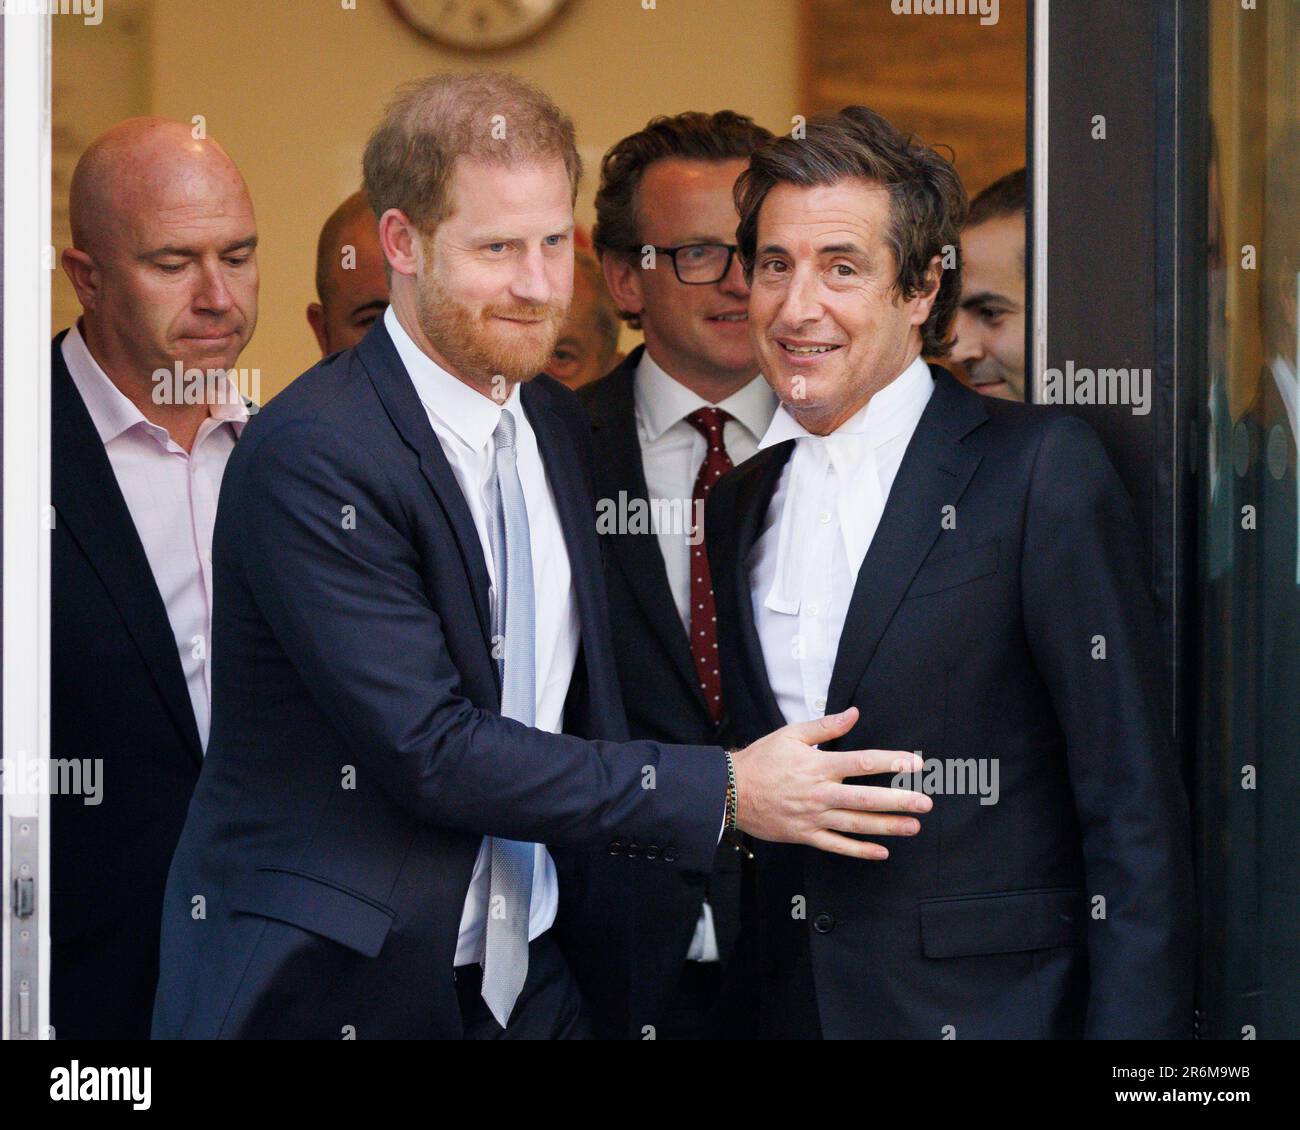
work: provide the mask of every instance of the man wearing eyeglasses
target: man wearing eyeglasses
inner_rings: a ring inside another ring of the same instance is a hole
[[[632,735],[675,742],[717,741],[724,728],[711,583],[700,523],[709,490],[724,472],[752,456],[774,413],[776,399],[760,375],[747,329],[748,288],[735,253],[737,214],[731,191],[752,150],[772,135],[746,116],[723,111],[660,117],[615,145],[603,159],[594,241],[608,287],[626,322],[644,332],[645,342],[607,376],[580,391],[593,422],[599,526],[606,542],[607,583],[621,685]],[[634,1035],[667,1038],[716,1038],[745,1034],[723,991],[724,971],[739,934],[741,874],[746,848],[724,840],[709,879],[692,885],[651,866],[629,871],[625,861],[595,860],[587,895],[609,905],[628,939]]]

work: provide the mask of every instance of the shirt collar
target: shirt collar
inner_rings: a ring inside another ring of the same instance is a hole
[[[645,431],[647,441],[652,443],[670,428],[700,408],[715,406],[670,376],[651,356],[648,349],[643,351],[635,372],[634,389],[636,409]],[[760,374],[740,389],[717,404],[749,431],[755,440],[764,433],[772,419],[776,406],[776,397]]]
[[[171,437],[165,428],[147,419],[137,406],[121,391],[93,357],[81,333],[79,319],[65,335],[62,350],[65,362],[103,444],[107,445],[132,428],[142,426],[165,443]],[[208,405],[210,417],[223,422],[229,422],[238,438],[249,417],[249,412],[235,381],[227,374],[224,397],[217,403]]]
[[[504,404],[497,404],[445,370],[419,348],[404,329],[390,304],[384,315],[384,323],[425,410],[471,451],[478,453],[486,448],[498,425],[503,408],[510,407],[518,420],[521,413],[518,383],[513,386]]]
[[[928,365],[918,356],[893,380],[874,394],[868,402],[838,428],[832,435],[856,435],[866,437],[873,447],[878,447],[907,430],[914,429],[934,388]],[[819,438],[808,432],[783,405],[776,412],[759,445],[760,451],[790,439]]]

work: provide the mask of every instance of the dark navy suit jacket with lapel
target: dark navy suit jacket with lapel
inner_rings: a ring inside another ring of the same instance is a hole
[[[51,1019],[57,1038],[147,1039],[158,972],[159,920],[166,874],[202,762],[201,745],[173,631],[140,539],[100,437],[63,360],[61,334],[54,340],[51,359],[52,497],[55,514],[51,540],[51,759],[102,763],[100,802],[86,804],[87,796],[56,792],[51,801]]]
[[[657,535],[654,531],[621,527],[604,535],[607,587],[615,656],[630,732],[633,737],[696,745],[725,741],[725,727],[713,723],[701,692],[687,636],[673,597]],[[710,876],[681,876],[646,861],[629,866],[615,858],[591,860],[592,900],[604,898],[611,906],[628,903],[632,917],[629,942],[633,971],[633,1035],[656,1022],[680,973],[707,893],[722,961],[733,953],[741,924],[741,855],[730,839],[721,844]],[[621,495],[630,507],[649,500],[635,418],[633,378],[645,347],[637,347],[608,375],[577,392],[591,418],[596,498],[621,510]],[[628,887],[629,872],[638,884]]]
[[[1086,423],[1060,412],[982,398],[933,365],[934,392],[912,437],[856,582],[833,668],[826,711],[859,707],[858,724],[828,747],[914,750],[941,764],[943,788],[915,838],[887,838],[890,859],[871,863],[784,845],[756,844],[766,1033],[786,1032],[793,1017],[829,1038],[1186,1037],[1191,1032],[1194,919],[1187,803],[1166,727],[1156,626],[1132,507],[1096,436]],[[717,599],[726,702],[739,740],[752,739],[784,722],[769,684],[755,622],[746,564],[794,440],[763,450],[719,482],[710,496],[706,529]]]
[[[582,920],[582,891],[563,862],[567,850],[620,841],[659,844],[658,865],[703,873],[712,865],[725,791],[725,762],[719,749],[628,742],[615,674],[589,480],[589,425],[572,393],[542,376],[520,389],[559,509],[581,628],[581,648],[564,721],[571,736],[542,733],[502,717],[490,636],[488,573],[468,506],[381,319],[355,349],[325,359],[273,400],[249,425],[226,470],[215,534],[214,717],[208,753],[167,884],[155,1037],[457,1037],[462,1029],[452,973],[460,916],[482,834],[552,845],[569,921]],[[592,1001],[611,1027],[626,1023],[624,1001]],[[595,921],[589,928],[610,930],[602,956],[618,965],[619,926]]]

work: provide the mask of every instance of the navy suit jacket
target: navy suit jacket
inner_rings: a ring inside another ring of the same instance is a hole
[[[888,837],[889,860],[868,863],[788,845],[756,844],[765,1013],[763,1031],[778,1032],[801,1008],[827,1038],[1186,1037],[1191,1033],[1194,918],[1187,803],[1166,726],[1154,612],[1140,562],[1140,537],[1131,504],[1092,429],[1060,412],[982,398],[933,365],[934,391],[904,456],[852,595],[829,685],[827,713],[858,707],[858,724],[829,747],[916,750],[930,759],[998,767],[997,803],[983,805],[977,788],[936,796],[915,838]],[[769,447],[718,482],[710,497],[706,527],[718,607],[725,697],[741,741],[783,722],[769,684],[753,616],[746,564],[794,441]]]
[[[581,650],[566,711],[566,730],[598,740],[539,732],[500,716],[498,678],[491,648],[487,570],[469,508],[381,319],[356,348],[323,360],[270,403],[249,425],[226,470],[215,532],[214,715],[209,750],[167,882],[155,1037],[458,1037],[462,1029],[452,973],[460,917],[482,835],[553,844],[563,871],[564,849],[627,840],[659,845],[658,866],[706,872],[713,859],[726,784],[722,750],[617,742],[626,732],[612,658],[589,479],[587,422],[573,394],[541,376],[520,390],[560,511],[581,627]],[[581,892],[561,874],[561,897],[581,902]],[[617,1011],[623,1001],[597,1001],[597,1008]]]
[[[100,803],[87,804],[85,795],[55,794],[51,800],[51,1021],[58,1039],[147,1039],[158,972],[159,917],[167,871],[202,762],[202,749],[173,632],[141,541],[100,438],[63,360],[61,332],[53,342],[51,364],[52,492],[55,520],[51,536],[51,757],[55,760],[102,762]]]
[[[700,745],[724,741],[723,728],[713,722],[701,692],[688,640],[670,588],[657,534],[620,529],[604,535],[605,573],[615,657],[631,736],[659,741]],[[594,900],[603,897],[610,905],[629,904],[629,949],[632,971],[632,1036],[657,1022],[682,969],[706,894],[709,900],[721,959],[725,962],[734,950],[741,923],[741,849],[728,839],[721,844],[710,876],[680,876],[647,862],[631,865],[615,857],[592,859],[588,879]],[[635,420],[634,376],[645,347],[639,346],[607,376],[577,391],[591,419],[596,498],[617,505],[622,494],[630,504],[649,499]]]

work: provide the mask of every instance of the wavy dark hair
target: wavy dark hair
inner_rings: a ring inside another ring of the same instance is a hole
[[[652,118],[644,128],[618,141],[602,159],[600,182],[595,201],[597,218],[592,237],[595,250],[602,259],[607,254],[626,256],[639,255],[643,241],[639,233],[637,218],[639,189],[646,171],[655,161],[671,158],[716,162],[749,158],[752,152],[774,135],[747,116],[727,109],[713,113],[693,111]],[[620,315],[633,329],[640,329],[640,316],[620,311]]]
[[[896,291],[905,301],[926,291],[926,272],[932,259],[949,251],[956,267],[943,270],[935,302],[921,329],[924,356],[944,357],[953,346],[949,333],[961,294],[960,232],[966,218],[966,195],[958,175],[949,161],[913,135],[905,135],[874,110],[853,105],[834,114],[818,115],[808,121],[801,137],[781,136],[756,149],[734,192],[740,217],[737,240],[746,275],[752,278],[760,210],[767,195],[778,183],[809,187],[835,184],[846,179],[861,179],[881,185],[890,195],[890,218],[885,238],[897,264]]]

